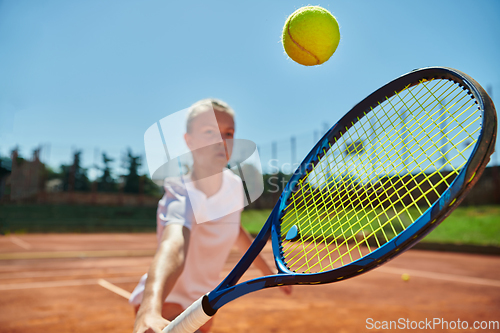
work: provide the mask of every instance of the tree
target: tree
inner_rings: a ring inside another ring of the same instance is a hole
[[[98,178],[97,183],[98,191],[105,192],[114,192],[117,190],[117,186],[116,181],[113,177],[112,173],[112,169],[110,165],[115,159],[108,157],[106,153],[102,153],[102,159],[104,166],[103,168],[96,167],[103,172],[101,177]]]
[[[150,179],[147,175],[142,175],[144,183],[144,194],[148,195],[157,196],[161,196],[163,193],[163,188],[159,186]]]
[[[64,165],[64,164],[60,166],[63,182],[63,189],[66,191],[90,191],[90,182],[87,176],[87,169],[80,166],[81,160],[80,156],[82,151],[75,151],[74,156],[73,165]]]
[[[42,163],[42,165],[43,171],[42,169],[43,175],[43,179],[46,181],[54,179],[62,179],[63,177],[61,173],[59,172],[58,172],[48,165]]]
[[[131,149],[129,147],[126,154],[121,161],[123,162],[122,167],[128,170],[128,174],[124,175],[124,192],[129,193],[139,193],[140,183],[140,177],[138,171],[139,168],[142,164],[142,159],[140,155],[134,156]]]
[[[5,157],[5,158],[0,155],[0,179],[4,176],[5,176],[11,173],[12,163],[12,161],[8,158]]]
[[[0,199],[1,199],[3,195],[10,193],[10,188],[8,192],[7,189],[6,182],[7,176],[11,173],[12,167],[12,161],[8,158],[4,158],[0,156]]]

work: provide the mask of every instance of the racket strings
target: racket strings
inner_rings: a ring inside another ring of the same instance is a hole
[[[401,223],[401,220],[400,221]]]
[[[377,137],[374,139],[378,140],[377,144],[380,144],[380,138]],[[381,126],[378,127],[378,129],[382,128],[383,129],[384,127],[382,123]],[[301,183],[303,179],[301,179],[299,183]],[[386,138],[389,139],[391,138]],[[290,203],[289,206],[291,205]],[[359,121],[359,118],[358,119]]]
[[[330,147],[306,175],[298,182],[281,222],[281,233],[285,234],[294,225],[298,227],[300,236],[296,241],[282,240],[283,258],[289,269],[298,272],[309,273],[320,272],[341,266],[363,257],[397,236],[427,210],[450,184],[466,162],[476,141],[480,128],[480,110],[474,107],[476,102],[457,84],[446,80],[432,80],[408,87],[386,99],[355,123],[331,143]]]
[[[391,222],[391,217],[389,217],[390,213],[389,215],[387,211],[382,211],[382,212],[375,216],[375,217],[379,223],[380,228],[378,228],[375,230],[372,228],[372,232],[374,233],[379,230],[382,231],[384,237],[386,241],[390,241],[382,228],[389,222]],[[351,239],[351,238],[355,236],[352,232],[352,228],[351,228],[346,229],[351,231],[351,237],[344,239],[344,240],[341,244],[341,245],[345,245],[348,249],[344,254],[340,254],[339,258],[337,259],[340,259],[342,264],[344,264],[343,261],[343,257],[348,254],[352,261],[351,253],[350,252],[349,247],[349,243],[348,243]],[[381,215],[385,215],[385,216],[388,220],[388,222],[384,224],[381,223],[380,217]],[[361,242],[356,242],[355,246],[352,248],[356,248],[360,251],[360,255],[362,255],[362,253],[360,247]],[[345,235],[345,231],[343,227],[342,223],[336,231],[340,228],[341,230],[343,235]],[[393,218],[398,218],[400,223],[402,223],[400,216],[392,214]],[[365,244],[367,245],[370,252],[371,252],[370,245],[369,241]],[[337,238],[334,238],[334,242],[335,240],[337,247],[337,251],[339,247],[338,248]],[[380,246],[380,241],[379,243],[378,238],[376,238],[377,245]],[[367,238],[362,228],[362,232],[366,240],[366,238]],[[390,226],[395,233],[395,231],[393,225],[390,225]],[[310,250],[306,253],[306,255],[310,253],[312,251]],[[369,204],[373,207],[372,202],[369,202]],[[310,238],[309,238],[304,241],[310,241]],[[411,219],[411,215],[408,211],[408,213]],[[358,239],[354,238],[354,242]],[[359,207],[354,207],[355,210]],[[310,263],[306,261],[307,265],[308,264]],[[349,198],[350,201],[353,198]],[[344,208],[343,206],[344,210],[345,212],[345,206]],[[367,215],[365,211],[365,216]],[[371,224],[370,223],[370,227],[372,227]],[[326,245],[330,245],[332,244],[328,244]],[[302,259],[302,256],[301,258],[298,259]],[[426,194],[428,193],[423,193]]]
[[[380,160],[376,155],[374,156]],[[362,161],[363,162],[367,161],[366,160],[366,159]],[[321,169],[322,173],[324,171],[324,167],[322,171]],[[327,164],[323,164],[324,166]],[[383,127],[382,125],[381,127]],[[380,124],[380,121],[379,122]]]

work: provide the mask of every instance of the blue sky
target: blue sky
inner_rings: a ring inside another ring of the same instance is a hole
[[[82,149],[84,165],[91,166],[96,151],[104,151],[118,159],[129,146],[135,153],[144,153],[143,134],[149,126],[167,115],[185,108],[201,98],[216,97],[227,101],[237,112],[237,137],[252,140],[270,151],[270,141],[287,142],[293,134],[306,148],[313,145],[312,132],[334,123],[356,103],[383,84],[413,69],[428,66],[445,66],[459,69],[470,75],[486,88],[492,87],[494,103],[500,104],[500,2],[496,0],[391,1],[324,1],[317,3],[294,1],[187,1],[179,2],[157,1],[27,1],[0,0],[0,155],[5,156],[18,144],[23,156],[31,155],[32,149],[41,144],[46,148],[42,158],[54,166],[71,161],[71,149]],[[340,23],[341,41],[336,52],[328,62],[320,66],[306,67],[296,64],[286,56],[280,43],[281,31],[286,19],[295,9],[308,4],[320,5],[331,11]]]

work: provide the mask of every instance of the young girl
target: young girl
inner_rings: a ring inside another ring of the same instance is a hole
[[[193,156],[193,166],[187,175],[177,179],[167,178],[164,183],[165,194],[159,202],[157,212],[157,233],[159,245],[148,273],[142,277],[140,282],[133,292],[129,301],[135,308],[137,314],[134,329],[134,333],[153,332],[161,332],[163,328],[193,302],[220,284],[220,274],[234,243],[244,253],[248,248],[252,241],[249,235],[240,225],[240,217],[244,202],[244,193],[241,179],[225,167],[232,153],[232,140],[235,132],[234,111],[224,102],[214,99],[205,99],[194,104],[188,114],[184,139]],[[253,263],[266,275],[274,273],[260,256]],[[198,330],[203,333],[208,333],[213,323],[213,318]],[[283,291],[288,294],[292,291],[290,287],[283,287]]]

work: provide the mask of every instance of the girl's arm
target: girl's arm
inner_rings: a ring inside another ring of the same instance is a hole
[[[149,270],[142,302],[138,311],[134,327],[134,333],[155,332],[160,333],[169,322],[161,316],[163,303],[166,297],[170,292],[183,269],[189,243],[190,233],[189,229],[179,224],[171,224],[164,227],[161,241]]]

